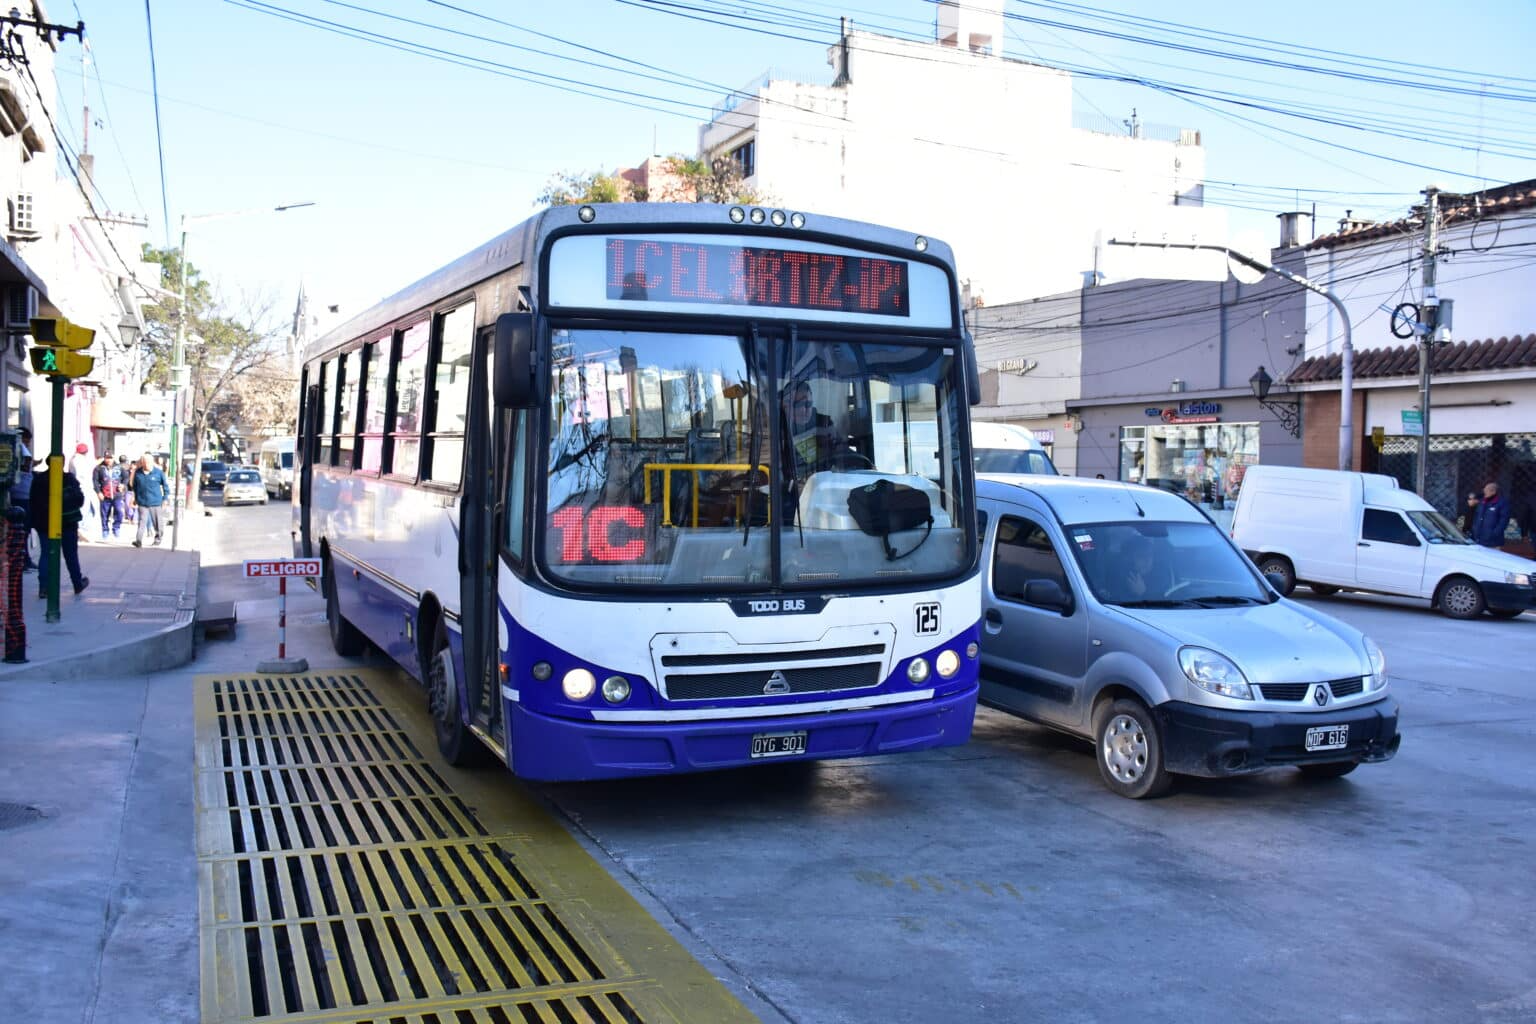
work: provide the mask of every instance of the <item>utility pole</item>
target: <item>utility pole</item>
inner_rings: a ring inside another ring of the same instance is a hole
[[[1438,248],[1439,188],[1430,185],[1423,193],[1426,197],[1425,212],[1426,240],[1423,255],[1423,305],[1425,312],[1422,316],[1425,329],[1419,340],[1419,393],[1420,427],[1415,483],[1415,489],[1421,498],[1425,495],[1429,452],[1432,351],[1438,326],[1439,301],[1436,292],[1436,261]]]

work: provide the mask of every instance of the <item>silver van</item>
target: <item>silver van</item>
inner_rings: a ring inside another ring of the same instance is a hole
[[[1399,749],[1398,704],[1389,694],[1385,657],[1374,642],[1343,622],[1282,597],[1205,514],[1180,496],[1139,485],[1036,475],[981,475],[976,482],[984,537],[981,701],[991,706],[1093,741],[1102,779],[1111,791],[1133,799],[1158,795],[1180,774],[1213,777],[1249,774],[1274,766],[1295,765],[1309,778],[1337,778],[1364,762],[1386,761]]]

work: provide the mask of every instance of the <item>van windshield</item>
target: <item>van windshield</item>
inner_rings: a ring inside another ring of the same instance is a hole
[[[1059,475],[1057,469],[1043,450],[1029,450],[998,448],[972,447],[976,473],[1010,473]]]
[[[1469,545],[1473,543],[1448,519],[1437,511],[1410,511],[1406,514],[1430,544],[1454,544]]]
[[[1210,523],[1172,522],[1125,522],[1067,526],[1068,545],[1099,602],[1129,607],[1197,608],[1269,604],[1276,598],[1261,583],[1251,563]]]

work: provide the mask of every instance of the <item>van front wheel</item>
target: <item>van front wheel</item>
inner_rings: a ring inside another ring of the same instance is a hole
[[[1480,586],[1473,580],[1464,576],[1453,576],[1441,584],[1436,603],[1443,614],[1455,619],[1474,619],[1484,611],[1486,604]]]
[[[1167,792],[1172,784],[1172,777],[1165,768],[1160,732],[1153,713],[1137,699],[1121,698],[1102,708],[1096,721],[1095,734],[1096,757],[1102,780],[1113,793],[1133,800],[1159,796]]]
[[[1277,588],[1281,595],[1288,597],[1293,592],[1296,581],[1294,569],[1289,560],[1283,556],[1277,555],[1265,555],[1260,560],[1258,566],[1261,573],[1266,576],[1275,576],[1280,578],[1280,584]]]

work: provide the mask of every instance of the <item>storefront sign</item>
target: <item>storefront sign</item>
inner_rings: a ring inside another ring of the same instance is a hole
[[[1143,410],[1147,416],[1161,419],[1164,423],[1181,424],[1216,423],[1222,408],[1220,403],[1212,402],[1191,401],[1182,403],[1178,406],[1164,408],[1148,407]]]
[[[1054,428],[1033,428],[1032,431],[1036,440],[1043,444],[1054,444]]]
[[[1423,434],[1422,415],[1421,410],[1401,410],[1401,419],[1402,434],[1408,436],[1419,436]]]
[[[1000,359],[997,365],[998,372],[1011,372],[1021,375],[1027,374],[1038,367],[1038,361],[1021,357]]]

